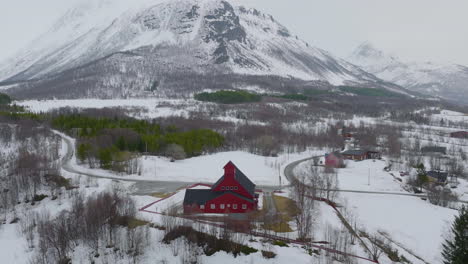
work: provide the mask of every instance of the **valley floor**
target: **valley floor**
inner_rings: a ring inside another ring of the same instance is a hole
[[[377,233],[386,238],[391,245],[414,264],[440,263],[441,244],[457,211],[433,205],[417,197],[398,195],[398,193],[408,194],[399,180],[399,171],[386,172],[382,169],[387,165],[385,161],[368,160],[360,162],[349,161],[346,168],[337,170],[338,188],[357,192],[338,192],[336,199],[339,205],[339,209],[348,219],[356,222],[356,229],[371,234]],[[300,153],[283,153],[275,157],[264,157],[241,151],[222,152],[173,162],[166,158],[147,156],[140,157],[141,175],[122,175],[99,169],[93,169],[78,163],[70,148],[74,143],[73,139],[64,136],[61,152],[62,157],[69,156],[67,161],[68,169],[62,169],[62,174],[73,181],[82,190],[89,194],[95,193],[118,186],[133,194],[139,208],[159,200],[158,195],[164,195],[178,191],[176,195],[164,202],[151,207],[152,211],[163,211],[173,205],[182,202],[184,191],[180,189],[197,182],[213,183],[223,174],[222,168],[228,161],[232,161],[254,182],[261,188],[278,189],[280,182],[283,186],[289,184],[283,174],[284,168],[293,161],[330,152],[326,149],[313,149]],[[117,107],[138,108],[133,115],[141,118],[150,118],[186,114],[185,110],[180,110],[179,105],[195,103],[181,100],[171,101],[169,106],[159,99],[143,100],[93,100],[29,101],[19,103],[36,112],[49,111],[55,107],[70,106],[87,108],[92,107]],[[247,244],[257,249],[271,251],[277,254],[276,258],[270,260],[263,258],[260,252],[245,256],[234,257],[223,252],[209,256],[201,256],[201,263],[317,263],[328,263],[325,254],[311,256],[300,246],[281,247],[262,242],[260,237],[256,237],[250,242],[245,238]],[[152,242],[144,255],[139,258],[137,263],[183,263],[184,253],[194,249],[181,240],[168,244],[160,243],[164,231],[149,227]],[[20,224],[8,223],[0,226],[0,259],[6,263],[28,263],[32,255],[26,241],[19,232]],[[329,225],[337,229],[343,229],[342,224],[332,207],[319,202],[314,212],[316,218],[314,235],[316,240],[327,240],[326,230]],[[33,206],[23,205],[18,207],[19,218],[27,217],[26,212],[31,211],[39,212],[44,208],[54,215],[70,206],[69,197],[54,201],[48,198]],[[129,259],[115,260],[110,250],[95,263],[131,263]],[[159,215],[140,211],[137,217],[155,223],[160,223],[164,220]],[[468,200],[468,182],[460,179],[460,184],[456,191],[462,199]],[[72,258],[74,263],[83,263],[90,260],[82,258],[82,250],[78,246]],[[464,117],[453,112],[447,112],[433,118],[452,118],[465,121]],[[367,122],[371,123],[383,121],[365,117],[357,117],[347,122],[352,123]],[[296,168],[295,173],[306,173],[311,163],[306,161]],[[366,250],[357,245],[352,247],[353,253],[368,258]],[[450,145],[459,142],[445,140],[441,135],[438,139],[444,144]],[[288,189],[284,187],[284,193],[276,195],[287,197],[291,196]],[[380,263],[389,264],[394,262],[383,256]],[[439,131],[452,131],[456,128],[439,128]],[[355,259],[353,263],[371,263],[367,261]],[[298,234],[292,233],[278,235],[293,237]],[[358,192],[380,192],[384,194],[357,193]],[[240,122],[232,116],[231,122]],[[172,182],[170,186],[160,182]],[[295,224],[292,220],[289,224],[294,228]]]

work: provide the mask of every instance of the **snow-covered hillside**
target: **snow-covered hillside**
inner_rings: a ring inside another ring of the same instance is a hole
[[[386,81],[394,83],[413,91],[428,95],[461,101],[466,101],[468,97],[468,67],[460,65],[446,63],[422,62],[405,62],[396,56],[388,54],[376,48],[371,44],[367,42],[357,48],[348,59],[348,60],[380,78]]]
[[[322,81],[333,85],[381,83],[379,79],[355,66],[301,40],[269,15],[239,5],[236,1],[210,0],[144,0],[132,1],[120,0],[116,1],[100,0],[82,4],[68,11],[53,27],[12,59],[4,63],[0,68],[0,79],[8,83],[36,80],[48,81],[65,89],[70,89],[83,84],[97,88],[118,86],[122,84],[128,86],[150,86],[157,80],[161,80],[168,71],[174,74],[185,75],[189,72],[197,74],[231,74],[290,77],[310,81]]]

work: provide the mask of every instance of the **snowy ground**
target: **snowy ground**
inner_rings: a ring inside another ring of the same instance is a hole
[[[13,224],[8,223],[4,225],[0,225],[0,263],[23,264],[29,263],[33,255],[33,251],[29,248],[26,240],[21,231],[21,227],[19,223]],[[31,213],[41,214],[47,212],[54,219],[61,211],[70,209],[71,203],[71,192],[64,192],[64,194],[54,201],[49,197],[33,205],[26,203],[22,203],[16,207],[16,214],[19,220],[29,218]],[[72,186],[79,186],[79,190],[86,196],[88,196],[117,188],[127,189],[130,185],[129,183],[117,182],[106,179],[93,179],[69,173],[62,170],[62,175],[66,178],[71,179]]]
[[[447,231],[457,212],[451,209],[435,206],[416,197],[380,195],[351,193],[341,193],[340,196],[348,201],[348,204],[357,215],[360,227],[366,230],[370,233],[374,233],[378,231],[386,232],[391,238],[401,244],[405,248],[410,250],[430,263],[440,263],[440,255],[443,238]]]
[[[80,171],[90,172],[108,177],[142,180],[189,182],[194,182],[215,183],[223,174],[223,167],[230,161],[234,162],[238,168],[252,180],[257,185],[271,185],[275,186],[279,185],[279,179],[278,175],[283,173],[283,168],[292,161],[316,155],[317,151],[307,151],[302,153],[288,154],[282,154],[277,157],[265,157],[241,151],[234,151],[230,152],[222,152],[214,154],[201,156],[179,161],[173,162],[166,158],[162,158],[151,156],[145,156],[140,158],[142,171],[141,175],[134,175],[124,176],[118,175],[112,172],[99,169],[92,169],[72,163],[73,168]],[[286,183],[285,177],[282,177],[283,184]]]
[[[165,99],[152,98],[150,99],[114,99],[110,100],[98,99],[61,100],[37,100],[19,101],[15,103],[24,107],[28,110],[36,113],[52,111],[52,110],[67,107],[80,109],[93,108],[101,109],[102,108],[119,108],[130,109],[137,108],[139,113],[139,117],[146,118],[151,118],[171,116],[183,116],[187,115],[189,109],[194,108],[200,103],[194,100],[187,100]],[[178,106],[185,106],[179,109],[174,109]]]
[[[339,193],[339,202],[351,210],[356,215],[360,229],[364,229],[369,233],[381,232],[394,241],[397,248],[415,264],[421,263],[415,256],[421,257],[429,263],[440,263],[440,246],[449,226],[457,211],[433,205],[416,197],[352,193]],[[108,171],[91,169],[72,163],[73,168],[119,179],[123,177],[127,179],[214,183],[223,173],[222,167],[229,161],[233,161],[256,185],[279,185],[278,175],[282,175],[284,166],[296,160],[324,153],[326,151],[309,151],[297,154],[283,154],[278,157],[263,157],[239,151],[202,156],[172,163],[168,159],[153,157],[141,157],[142,175],[121,176]],[[134,107],[147,109],[139,114],[140,118],[187,114],[186,108],[177,106],[198,103],[193,101],[175,100],[165,107],[167,100],[153,99],[127,100],[88,100],[60,100],[19,102],[34,112],[49,111],[54,108],[67,107],[88,108],[121,107],[130,109]],[[398,181],[390,173],[383,171],[385,161],[368,161],[359,162],[349,161],[347,168],[338,170],[339,188],[348,190],[394,192],[405,192]],[[265,260],[260,253],[235,258],[224,253],[218,253],[210,257],[202,257],[202,263],[284,263],[294,261],[298,263],[319,263],[320,259],[314,259],[299,247],[282,248],[271,246],[267,247],[259,242],[249,242],[251,246],[276,252],[278,256],[272,260]],[[15,224],[0,225],[0,257],[4,263],[28,263],[31,256],[26,246],[26,240],[18,233],[19,225]],[[180,257],[172,253],[172,246],[156,242],[151,244],[147,254],[141,259],[139,263],[180,263]],[[315,239],[325,239],[324,232],[327,224],[340,229],[341,224],[332,209],[320,202],[317,209],[317,218]],[[64,176],[73,178],[88,195],[111,187],[117,183],[104,179],[93,180],[64,172]],[[70,205],[66,198],[55,202],[47,199],[32,208],[22,208],[21,210],[39,212],[47,208],[53,216]],[[461,113],[443,111],[438,115],[434,115],[432,120],[466,121],[468,116]],[[156,211],[165,210],[170,204],[182,202],[184,190],[164,202],[148,209]],[[463,200],[468,200],[468,181],[460,180],[460,186],[455,190]],[[150,196],[136,196],[138,209],[159,199]],[[347,122],[357,125],[362,122],[366,123],[387,122],[382,120],[363,117],[357,117]],[[139,217],[156,222],[161,221],[160,216],[139,212]],[[436,129],[442,132],[449,132],[459,129],[430,126],[414,126],[419,129],[424,128]],[[161,241],[162,231],[150,229],[153,241]],[[460,142],[440,136],[441,144],[448,145]],[[366,256],[357,246],[355,254]],[[238,122],[232,117],[225,117],[227,121]],[[125,188],[129,187],[129,183],[119,183]],[[431,141],[421,140],[423,144]]]
[[[348,161],[346,168],[336,170],[338,173],[339,188],[348,190],[371,191],[394,192],[404,192],[404,191],[398,181],[396,181],[390,173],[383,170],[386,165],[386,162],[381,160],[367,160],[359,162]]]
[[[468,202],[468,181],[464,179],[458,179],[459,184],[458,184],[457,188],[452,189],[452,191],[456,193],[458,196],[460,200]]]
[[[355,214],[360,229],[365,230],[369,233],[384,232],[392,239],[401,245],[400,250],[406,249],[430,263],[440,263],[440,253],[444,235],[458,211],[433,205],[417,197],[392,195],[340,192],[338,201]],[[343,169],[337,169],[339,184],[339,189],[346,190],[406,193],[399,181],[395,180],[391,173],[398,176],[398,172],[387,172],[382,169],[386,166],[385,161],[366,160],[357,162],[353,161],[347,161],[347,167]],[[302,164],[296,169],[296,173],[307,169],[311,162]],[[465,192],[464,187],[459,187],[460,192]],[[461,180],[462,186],[467,181]]]
[[[402,244],[405,248],[410,250],[430,263],[440,263],[440,247],[447,229],[457,212],[454,210],[433,205],[416,197],[412,197],[392,195],[380,195],[349,193],[340,193],[341,200],[346,200],[348,204],[357,215],[361,227],[372,232],[381,231],[385,232],[393,239]],[[383,171],[384,162],[367,160],[362,162],[348,162],[348,168],[338,170],[339,184],[341,189],[353,190],[374,191],[404,192],[399,181],[394,180],[388,172]],[[370,184],[368,186],[369,170],[370,168]]]
[[[366,160],[357,162],[348,160],[346,162],[346,168],[336,170],[339,184],[339,188],[344,190],[365,191],[397,192],[406,192],[395,178],[390,174],[392,173],[399,176],[399,172],[387,172],[382,169],[386,166],[386,161],[382,160]],[[305,162],[296,167],[295,171],[296,175],[307,172],[312,164],[312,160],[308,162]],[[323,170],[323,167],[319,167],[319,170]]]
[[[258,125],[265,125],[265,123],[257,120],[240,119],[236,117],[236,112],[226,111],[226,113],[215,115],[210,107],[219,105],[208,102],[202,102],[192,99],[178,99],[158,98],[138,99],[114,99],[110,100],[100,99],[55,100],[37,100],[17,101],[15,103],[26,108],[26,110],[36,113],[42,113],[64,108],[85,109],[96,108],[94,109],[113,108],[126,110],[126,114],[137,119],[150,119],[164,117],[182,117],[189,118],[191,112],[202,112],[210,115],[212,119],[228,122]],[[285,103],[288,104],[295,104],[293,103]]]
[[[208,261],[202,263],[211,263],[215,260],[218,260],[218,255],[229,259],[223,259],[223,262],[232,263],[256,263],[282,263],[286,259],[294,260],[298,263],[321,263],[313,261],[321,261],[324,256],[320,257],[316,256],[312,257],[306,254],[304,250],[300,251],[300,245],[289,244],[290,248],[284,248],[271,246],[256,242],[245,242],[254,248],[272,251],[278,254],[276,258],[270,261],[263,259],[259,259],[257,255],[248,256],[242,256],[235,259],[236,262],[230,262],[232,258],[223,253],[219,253],[211,257],[204,257]],[[325,230],[329,227],[341,232],[347,232],[344,228],[336,213],[332,207],[323,202],[317,202],[314,211],[314,219],[315,223],[313,224],[314,240],[319,241],[326,241],[326,234]],[[186,190],[181,190],[169,198],[161,201],[145,209],[153,212],[162,212],[174,205],[181,204]],[[160,223],[162,216],[148,212],[140,212],[140,217],[154,223]],[[365,250],[358,244],[351,246],[351,253],[364,257],[367,257]],[[143,197],[139,196],[135,197],[140,207],[151,201],[156,199],[153,197]],[[279,236],[295,239],[297,236],[297,232],[292,232],[288,233],[278,233]],[[282,193],[275,194],[280,196],[289,197],[289,188]],[[364,260],[356,260],[356,263],[371,263]],[[293,230],[295,229],[295,221],[289,223]],[[181,221],[183,220],[174,218],[174,221]],[[257,242],[263,238],[256,238]],[[194,188],[207,188],[199,186]],[[296,254],[292,257],[290,254]],[[381,263],[390,263],[385,261]],[[245,258],[248,262],[244,262]]]
[[[2,263],[28,263],[28,258],[31,257],[31,253],[28,249],[27,242],[25,238],[21,235],[20,228],[18,224],[8,224],[4,225],[0,225],[0,257]]]
[[[282,167],[287,165],[290,161],[312,156],[314,154],[308,151],[300,154],[283,154],[278,157],[265,157],[240,151],[235,151],[231,152],[224,152],[192,158],[180,161],[172,162],[165,158],[146,157],[142,158],[143,164],[143,175],[152,179],[163,179],[173,181],[196,182],[216,182],[224,173],[223,169],[224,165],[231,161],[246,175],[257,185],[279,185],[279,179],[278,175],[282,172]]]
[[[441,120],[448,121],[460,122],[467,123],[468,121],[468,114],[464,113],[447,110],[441,110],[440,114],[433,114],[430,119],[436,122],[440,122]]]

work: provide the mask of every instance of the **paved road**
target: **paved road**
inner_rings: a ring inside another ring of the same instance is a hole
[[[404,196],[423,197],[427,197],[427,195],[425,194],[417,194],[405,192],[394,192],[372,191],[354,190],[338,189],[332,189],[329,191],[344,192],[353,193],[368,194],[389,195]],[[302,163],[313,159],[317,157],[316,155],[316,157],[312,157],[296,161],[286,166],[284,170],[284,174],[290,183],[292,183],[298,180],[294,174],[294,170],[298,165]],[[460,202],[467,203],[468,203],[468,201],[462,201]],[[326,189],[319,189],[322,190],[326,191]]]
[[[58,131],[53,131],[58,135],[67,143],[67,152],[62,159],[62,167],[65,171],[76,174],[83,175],[94,178],[109,179],[127,182],[131,182],[135,183],[134,186],[133,194],[140,195],[145,195],[160,192],[166,193],[173,192],[181,188],[194,184],[196,183],[194,182],[164,181],[152,180],[141,180],[133,178],[127,178],[116,176],[102,175],[96,172],[82,171],[71,165],[71,162],[74,158],[75,153],[74,149],[74,145],[69,137]],[[284,170],[284,174],[290,183],[297,181],[297,179],[294,174],[294,169],[300,164],[320,156],[315,156],[293,162],[287,165]],[[392,195],[423,197],[427,196],[423,194],[404,193],[392,192],[362,191],[358,190],[350,190],[339,189],[331,191],[369,194]],[[258,186],[266,192],[270,192],[280,187],[278,186]],[[462,202],[468,203],[466,200]]]
[[[67,151],[65,155],[62,159],[62,163],[61,165],[63,169],[68,172],[94,178],[108,179],[126,182],[131,182],[135,183],[133,186],[133,194],[138,195],[146,195],[158,192],[165,193],[175,192],[177,190],[184,187],[194,184],[195,183],[187,182],[164,181],[148,180],[142,180],[131,178],[133,179],[116,176],[103,175],[96,172],[82,171],[71,165],[73,159],[75,154],[74,145],[70,138],[62,133],[55,131],[53,132],[59,135],[66,143],[67,147]]]
[[[60,136],[65,142],[67,146],[67,151],[65,155],[62,159],[62,169],[68,172],[94,178],[107,179],[134,183],[132,193],[136,195],[146,195],[160,192],[161,193],[171,193],[176,191],[184,187],[189,186],[195,184],[195,182],[168,181],[150,180],[143,180],[132,178],[126,178],[118,176],[112,176],[99,174],[98,172],[93,172],[82,170],[72,165],[72,161],[75,157],[74,145],[71,138],[58,131],[52,131]],[[280,187],[276,186],[260,186],[258,187],[266,191],[271,192]]]

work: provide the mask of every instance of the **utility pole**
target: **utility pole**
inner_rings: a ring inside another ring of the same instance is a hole
[[[282,190],[281,177],[281,167],[278,168],[278,174],[279,180],[280,192]]]
[[[368,184],[370,187],[370,178],[371,170],[369,167],[368,174]]]

